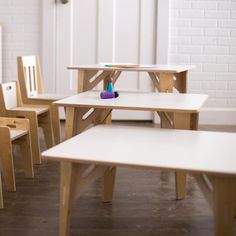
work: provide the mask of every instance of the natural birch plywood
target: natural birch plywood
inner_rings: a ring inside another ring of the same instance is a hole
[[[0,84],[0,115],[2,116],[24,118],[29,119],[30,123],[30,136],[32,147],[32,152],[35,165],[36,164],[41,164],[41,160],[39,142],[39,135],[38,128],[40,127],[43,129],[46,145],[49,148],[53,146],[53,135],[52,128],[51,111],[49,106],[45,105],[35,105],[31,104],[31,105],[23,103],[18,83],[18,81]]]
[[[236,134],[232,133],[224,133],[197,131],[157,129],[142,127],[133,127],[105,125],[99,125],[83,133],[68,140],[60,145],[53,148],[42,153],[42,155],[51,159],[84,163],[100,164],[133,167],[153,168],[173,170],[185,170],[191,172],[196,172],[212,174],[221,174],[236,175],[236,151],[235,147],[236,139]],[[110,152],[103,152],[109,147]]]
[[[4,207],[3,198],[2,189],[2,185],[1,174],[1,170],[0,172],[0,209]]]
[[[2,27],[0,24],[0,83],[2,83]]]
[[[114,70],[123,71],[127,71],[146,72],[158,72],[175,73],[179,73],[193,69],[196,66],[190,65],[168,65],[148,64],[141,64],[138,66],[132,66],[128,67],[124,66],[117,67],[113,66],[109,67],[110,66],[105,66],[102,64],[92,64],[90,65],[85,65],[73,66],[69,66],[68,69],[77,70],[81,69],[86,70],[97,70],[110,71]]]
[[[201,107],[207,98],[207,96],[203,95],[164,93],[150,93],[120,92],[120,97],[113,99],[100,99],[99,92],[97,91],[88,91],[56,102],[53,104],[66,107],[67,111],[66,118],[66,139],[84,131],[88,127],[95,124],[97,120],[107,123],[103,118],[108,118],[107,114],[111,112],[112,109],[121,110],[157,111],[162,120],[161,127],[181,129],[197,129],[198,123],[198,113]],[[186,192],[185,188],[186,178],[184,173],[177,173],[176,182],[177,188],[177,193],[176,195],[177,199],[184,199]],[[91,107],[94,110],[85,119],[84,117]],[[173,112],[170,114],[167,112]]]
[[[236,162],[236,152],[235,147],[236,137],[236,133],[223,133],[213,132],[177,130],[171,130],[135,127],[105,125],[101,125],[91,129],[43,153],[43,157],[52,160],[56,160],[61,162],[61,184],[60,207],[60,228],[59,232],[60,236],[64,236],[69,235],[71,205],[89,186],[102,173],[106,174],[110,167],[126,167],[165,170],[171,170],[186,173],[194,173],[194,176],[199,180],[198,176],[205,174],[209,174],[213,189],[207,199],[212,199],[211,204],[213,209],[215,226],[215,236],[233,236],[233,224],[235,205]],[[111,190],[109,194],[104,191],[111,198],[104,198],[104,201],[111,201],[113,191],[114,183],[112,178],[109,183],[105,183],[104,188],[108,185]],[[205,194],[207,188],[202,188],[202,181],[198,181]],[[103,151],[109,147],[109,152]]]
[[[18,77],[23,103],[38,106],[46,105],[50,107],[51,117],[52,115],[52,121],[54,140],[56,144],[60,143],[61,139],[60,125],[58,108],[52,106],[52,102],[66,97],[66,95],[52,94],[45,93],[44,91],[41,72],[40,65],[39,57],[34,55],[35,56],[21,56],[17,58]]]
[[[26,177],[33,177],[34,175],[33,166],[32,153],[30,137],[29,120],[25,119],[9,118],[4,117],[0,117],[0,158],[2,169],[3,174],[6,185],[8,191],[15,191],[16,189],[14,169],[13,151],[12,148],[13,144],[19,145],[22,156],[24,169],[25,169],[25,173]]]
[[[69,69],[77,71],[78,77],[77,92],[79,93],[94,89],[102,81],[104,90],[107,81],[111,81],[118,89],[117,82],[121,75],[127,74],[127,79],[125,75],[125,89],[130,88],[129,86],[132,82],[131,74],[139,74],[139,77],[137,85],[139,91],[143,89],[146,91],[155,91],[168,93],[172,93],[174,89],[180,93],[187,93],[187,80],[188,70],[194,68],[194,66],[184,65],[156,65],[150,64],[146,65],[142,64],[130,66],[126,64],[121,66],[114,65],[114,64],[106,66],[101,64],[77,66],[78,67],[69,67]],[[156,110],[161,119],[161,128],[197,129],[198,125],[198,113],[178,114],[171,112]],[[131,108],[125,111],[120,109],[113,111],[113,118],[118,119],[131,119],[135,120],[138,119],[153,120],[153,114],[147,110],[133,112]],[[85,124],[92,123],[92,116],[96,116],[97,111],[92,113],[89,119],[78,120],[75,125],[68,124],[69,120],[75,120],[75,117],[71,118],[66,118],[66,129],[71,128],[66,130],[67,138],[77,130],[78,134],[87,128]],[[176,173],[177,199],[184,199],[186,192],[185,188],[186,178],[184,173]],[[148,49],[140,50],[139,54],[144,60],[138,59],[139,63],[153,63],[147,59],[149,58],[144,58],[143,52],[147,53]],[[145,7],[147,7],[147,3],[141,1],[137,4],[142,4],[142,9],[140,12],[142,20],[144,20]],[[67,112],[68,116],[78,113],[79,107],[73,107],[74,112]],[[111,122],[111,113],[104,121],[105,124]],[[149,84],[151,90],[147,88],[144,84]],[[145,80],[144,77],[150,77],[150,80]],[[152,19],[150,10],[148,14]],[[141,25],[140,31],[142,32],[143,28]],[[123,1],[119,2],[119,4],[125,3]],[[140,43],[143,45],[143,39]],[[144,43],[146,45],[151,45],[148,43]],[[151,4],[155,2],[148,2]],[[158,4],[158,9],[159,11],[159,2]],[[146,72],[144,73],[137,73],[139,72]],[[162,6],[161,1],[160,6]],[[98,110],[102,109],[94,109]]]
[[[112,109],[135,110],[162,111],[169,112],[170,111],[174,112],[195,113],[199,112],[200,109],[206,100],[208,96],[207,95],[189,94],[162,93],[151,93],[129,92],[119,92],[119,97],[111,99],[100,99],[100,91],[90,91],[82,93],[54,102],[54,104],[60,106],[83,107],[89,107],[105,109]]]

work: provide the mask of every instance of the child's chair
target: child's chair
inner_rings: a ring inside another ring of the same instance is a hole
[[[25,172],[26,177],[34,177],[33,165],[31,147],[30,135],[29,126],[29,120],[25,119],[10,118],[0,117],[0,162],[7,190],[10,191],[16,191],[15,177],[14,170],[14,165],[12,148],[12,144],[16,144],[20,146],[21,153],[23,160]],[[0,190],[0,196],[1,194],[1,188]],[[0,197],[0,203],[1,201],[1,195]]]
[[[30,127],[31,139],[33,159],[35,164],[41,164],[41,160],[40,151],[39,141],[38,126],[39,126],[43,129],[46,145],[48,149],[53,146],[52,126],[51,117],[49,106],[29,105],[23,104],[22,101],[18,83],[17,81],[13,82],[0,84],[0,115],[3,116],[12,117],[25,118],[29,119],[30,123]]]
[[[38,56],[21,56],[17,58],[18,76],[19,83],[22,96],[23,103],[27,104],[44,105],[49,105],[51,110],[53,130],[54,134],[54,140],[56,144],[59,144],[61,140],[60,124],[58,107],[54,106],[51,104],[55,101],[66,97],[66,95],[49,94],[43,93],[43,89],[42,82],[39,58]]]

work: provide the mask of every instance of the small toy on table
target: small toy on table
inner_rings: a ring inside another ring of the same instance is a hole
[[[110,81],[107,86],[107,87],[106,91],[102,91],[100,94],[101,99],[117,98],[119,95],[117,91],[114,91],[114,88],[112,83]]]

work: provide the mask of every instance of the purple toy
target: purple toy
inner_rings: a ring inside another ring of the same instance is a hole
[[[104,99],[115,98],[119,96],[118,92],[114,91],[116,92],[108,92],[104,91],[100,93],[101,100],[102,99]]]

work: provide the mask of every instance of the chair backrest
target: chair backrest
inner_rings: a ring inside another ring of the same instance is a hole
[[[40,67],[39,64],[39,58],[36,56],[22,56],[17,58],[18,76],[21,91],[23,99],[23,101],[27,97],[36,95],[42,92],[41,77]]]
[[[0,84],[0,91],[2,96],[3,104],[4,108],[8,110],[9,109],[17,107],[19,104],[19,100],[18,87],[17,82],[7,82],[9,83],[4,83]],[[2,104],[1,105],[2,107]]]

